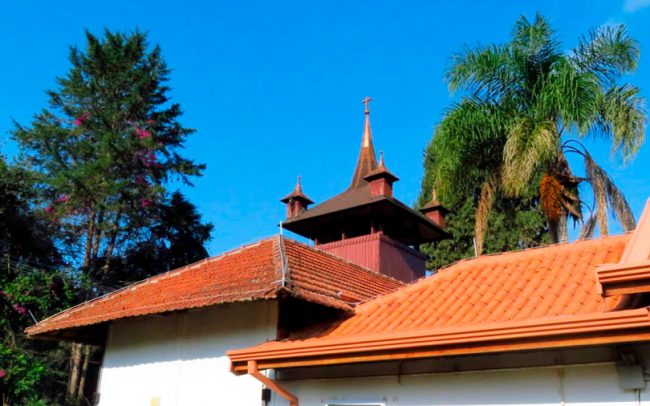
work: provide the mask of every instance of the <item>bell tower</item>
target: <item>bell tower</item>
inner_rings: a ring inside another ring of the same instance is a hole
[[[393,193],[393,183],[399,180],[387,167],[382,153],[379,163],[376,158],[370,124],[370,97],[363,99],[365,118],[361,146],[351,183],[345,191],[311,208],[307,206],[313,202],[303,194],[299,181],[293,192],[281,200],[287,205],[287,218],[282,225],[287,229],[314,241],[316,248],[323,250],[370,269],[406,282],[410,282],[425,275],[425,264],[426,256],[419,251],[420,244],[448,238],[443,217],[446,209],[436,202],[435,207],[427,205],[420,213],[398,200]]]

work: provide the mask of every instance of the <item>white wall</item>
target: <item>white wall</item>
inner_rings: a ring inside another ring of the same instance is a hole
[[[504,371],[453,373],[369,378],[313,380],[282,382],[283,386],[299,397],[300,406],[321,406],[329,402],[358,403],[383,402],[388,406],[475,405],[538,405],[637,405],[635,391],[624,391],[619,388],[616,367],[612,364],[556,368],[541,368]],[[287,402],[274,395],[271,406],[286,406]],[[644,404],[649,404],[647,389],[640,392]]]
[[[261,404],[261,383],[248,376],[235,376],[229,372],[229,361],[225,354],[227,350],[246,347],[275,338],[277,322],[277,305],[275,301],[264,301],[227,304],[190,312],[120,321],[111,325],[101,374],[99,388],[101,406],[169,406],[208,405],[257,406]]]

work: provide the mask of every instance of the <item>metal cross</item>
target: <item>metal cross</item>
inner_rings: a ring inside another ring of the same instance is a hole
[[[369,114],[369,104],[372,99],[370,97],[366,96],[363,100],[362,102],[364,103],[366,107],[365,108],[365,114]]]

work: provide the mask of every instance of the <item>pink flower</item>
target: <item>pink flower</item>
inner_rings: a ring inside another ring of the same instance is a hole
[[[155,124],[154,123],[154,120],[150,119],[148,120],[146,120],[146,124],[151,125]]]
[[[137,128],[136,131],[136,135],[141,139],[149,138],[151,135],[150,131],[141,128]]]
[[[90,115],[86,112],[80,116],[74,119],[73,124],[78,127],[88,120],[89,116]]]
[[[20,314],[20,315],[24,315],[26,312],[26,308],[22,306],[18,305],[13,305],[14,310]]]
[[[143,198],[140,202],[142,208],[146,208],[152,204],[153,202],[151,200]]]
[[[63,203],[67,202],[70,198],[70,196],[65,194],[61,195],[53,201],[55,202],[53,203]]]
[[[146,152],[138,154],[140,155],[140,159],[143,165],[144,166],[148,168],[155,164],[157,160],[155,153],[151,150],[147,150]]]
[[[53,213],[55,211],[54,207],[50,206],[48,206],[43,210],[47,213]]]
[[[5,377],[7,374],[5,370],[0,370],[0,379]]]
[[[135,183],[138,185],[143,186],[145,186],[149,184],[145,176],[141,175],[137,175],[135,179]]]

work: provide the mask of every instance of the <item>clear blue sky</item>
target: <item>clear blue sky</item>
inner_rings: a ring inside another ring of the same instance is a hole
[[[128,31],[138,28],[149,33],[150,42],[160,45],[172,72],[173,99],[184,107],[183,123],[199,131],[188,141],[185,154],[209,167],[193,189],[183,189],[198,206],[205,219],[214,223],[215,231],[210,246],[211,255],[276,232],[285,210],[278,200],[293,188],[296,175],[302,175],[304,190],[317,203],[343,190],[350,180],[361,137],[363,114],[361,99],[367,95],[373,96],[372,122],[376,148],[384,151],[389,168],[402,179],[396,186],[397,196],[410,205],[418,196],[422,173],[422,154],[436,123],[451,100],[442,76],[451,55],[466,45],[505,41],[516,18],[522,14],[532,18],[537,10],[549,18],[568,48],[576,43],[578,36],[602,24],[625,23],[641,45],[641,60],[637,73],[628,79],[640,86],[646,97],[650,96],[650,0],[520,1],[287,1],[41,1],[3,1],[0,10],[1,63],[0,70],[0,151],[10,156],[16,152],[8,136],[14,118],[24,124],[47,103],[44,90],[55,86],[54,79],[68,70],[67,52],[69,44],[83,45],[85,28],[98,34],[103,28]],[[624,166],[602,145],[594,145],[595,155],[626,193],[637,217],[650,193],[650,148],[646,145],[632,164]]]

